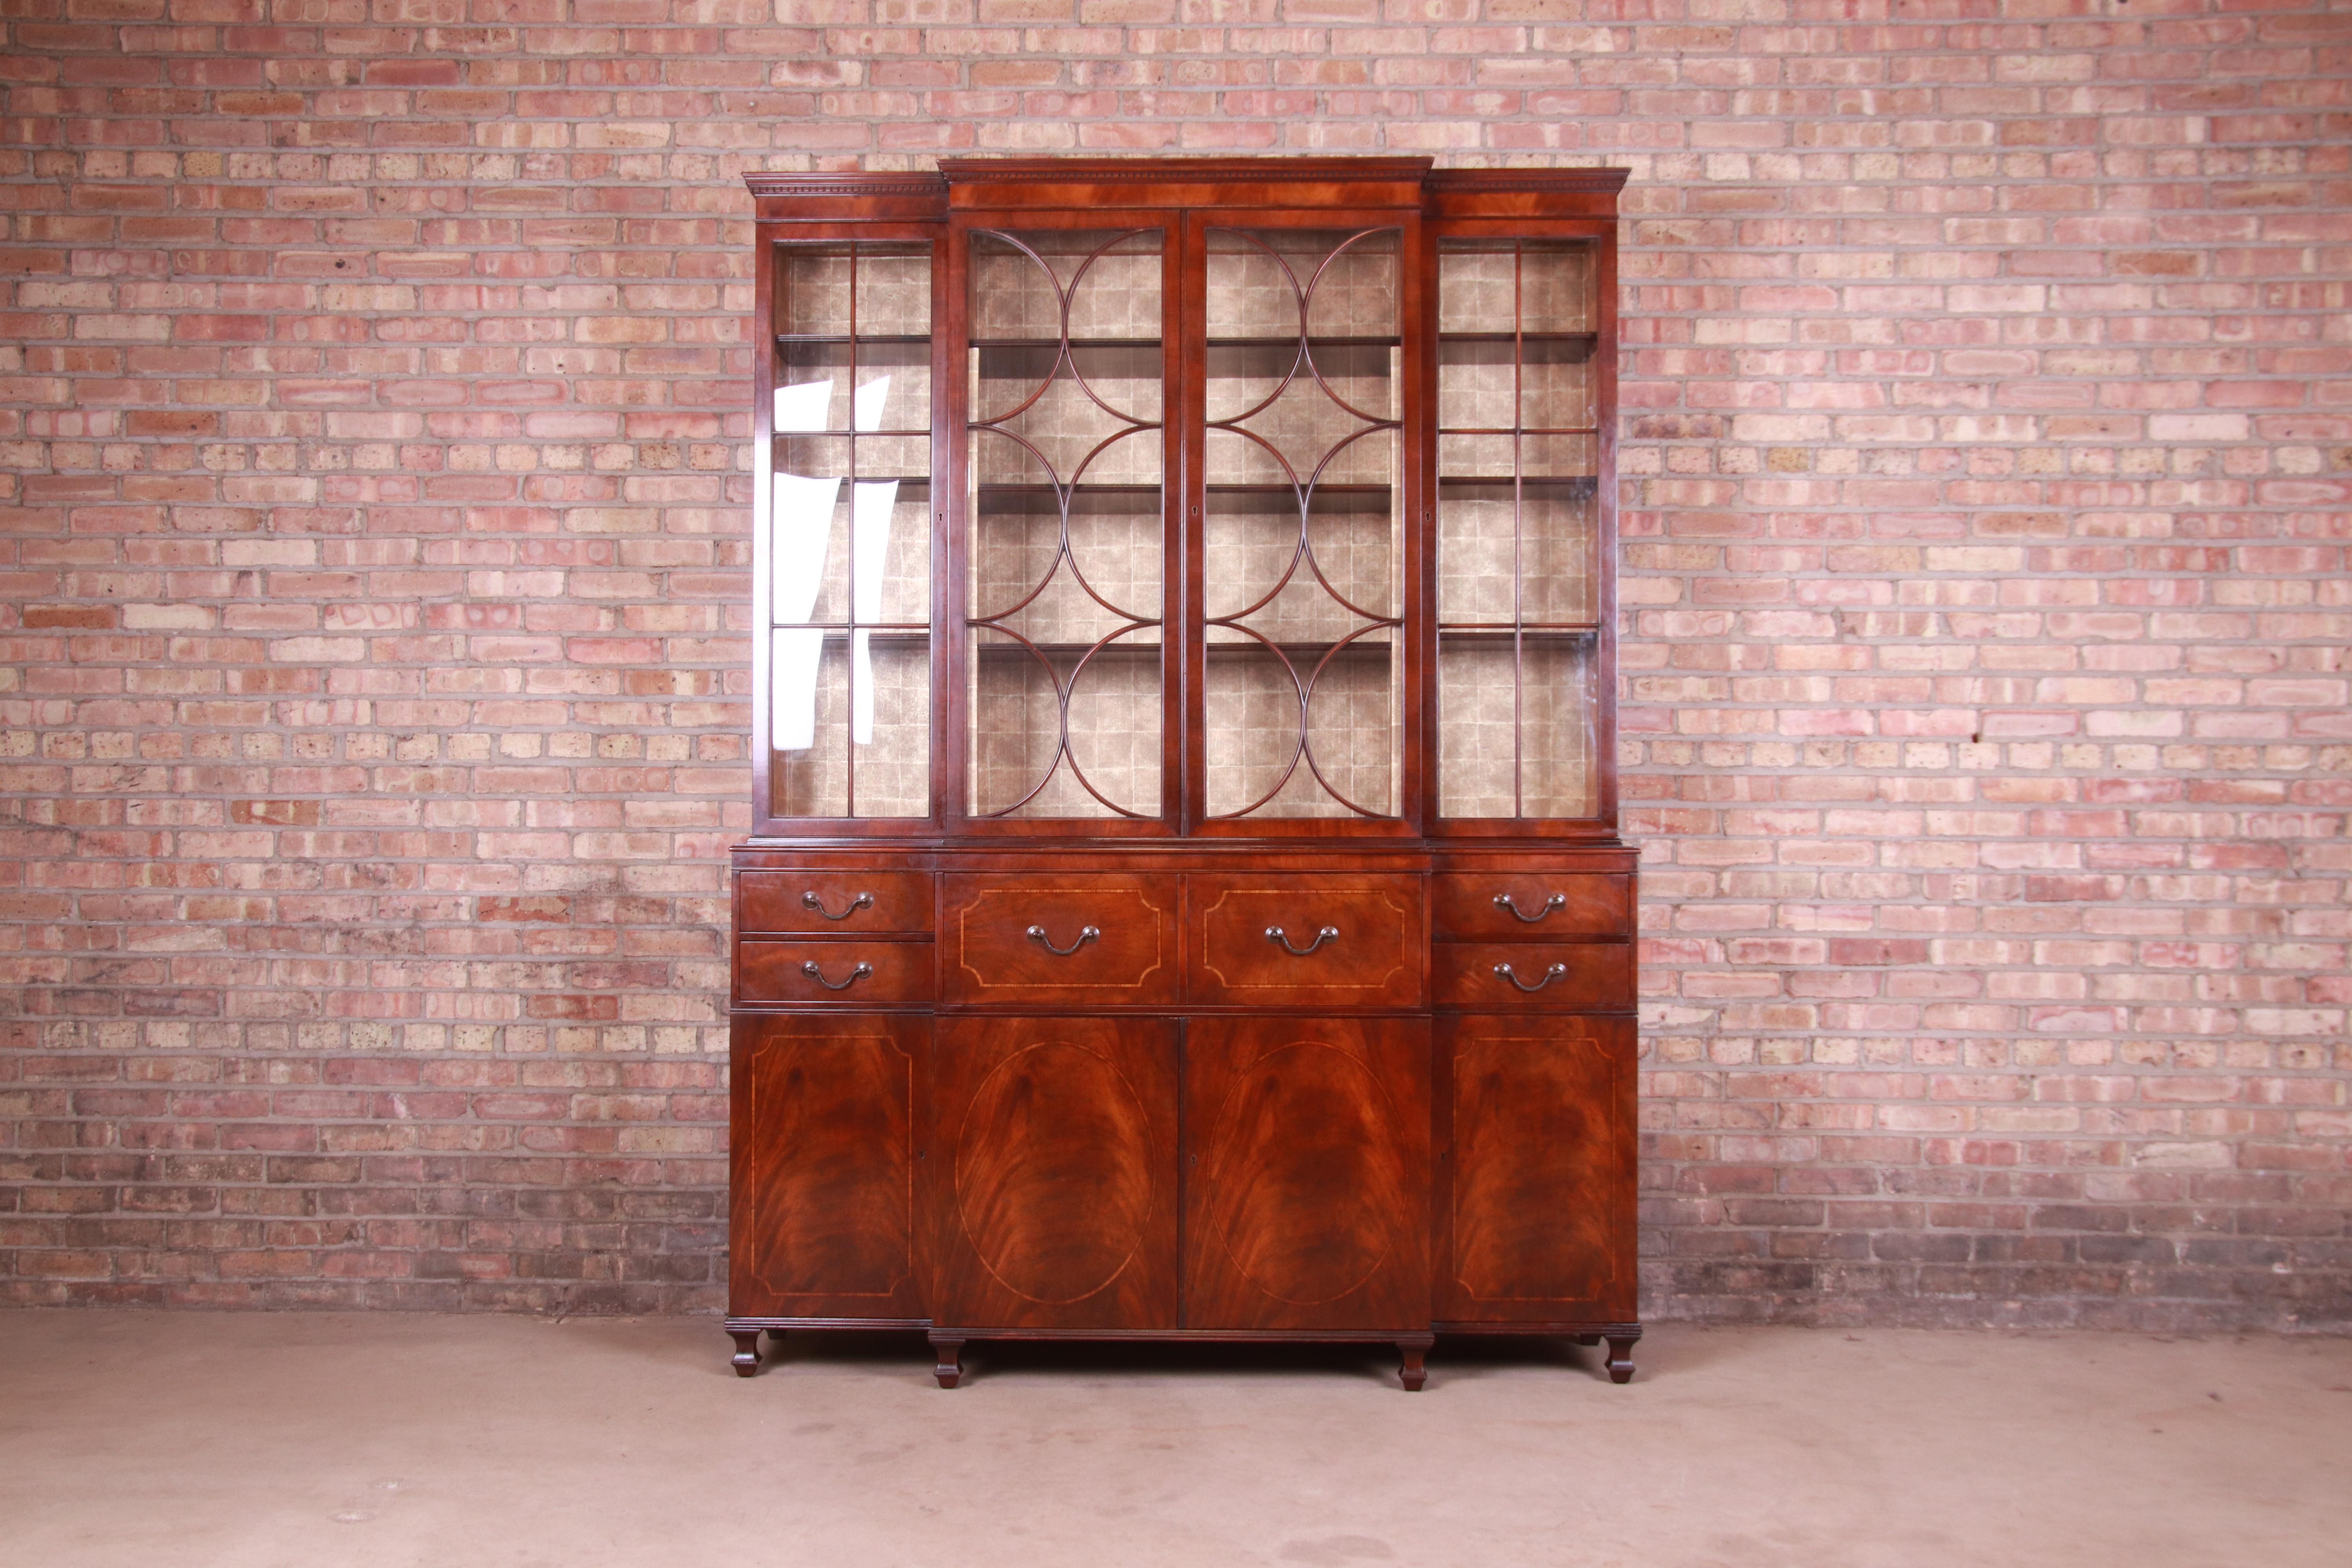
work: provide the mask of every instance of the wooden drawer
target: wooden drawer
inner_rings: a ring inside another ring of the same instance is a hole
[[[735,999],[740,1005],[781,1004],[871,1006],[929,1003],[932,996],[934,948],[929,942],[831,941],[741,941],[736,947]]]
[[[944,987],[949,1000],[964,1003],[1099,1006],[1162,1005],[1174,1002],[1180,994],[1177,878],[1118,874],[1038,874],[948,876],[943,903]]]
[[[1435,1003],[1440,1006],[1486,1011],[1529,1009],[1606,1012],[1630,1009],[1635,1005],[1633,949],[1630,943],[1438,943],[1433,948],[1432,972]],[[1498,967],[1508,965],[1511,974],[1497,973]]]
[[[1188,878],[1189,998],[1199,1003],[1283,1006],[1408,1006],[1420,1005],[1423,994],[1424,927],[1418,877],[1370,875],[1202,875]]]
[[[785,933],[850,935],[871,933],[929,933],[934,928],[933,879],[929,873],[900,871],[780,871],[759,869],[739,873],[737,911],[739,934]]]
[[[1591,873],[1456,873],[1433,875],[1431,890],[1433,933],[1438,940],[1481,940],[1516,942],[1630,934],[1633,917],[1631,877]],[[1509,899],[1508,908],[1496,900]]]

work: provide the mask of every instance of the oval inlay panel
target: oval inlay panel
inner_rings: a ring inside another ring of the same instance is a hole
[[[1017,1051],[993,1068],[973,1097],[958,1140],[953,1177],[958,1219],[984,1268],[1005,1289],[1039,1304],[1067,1304],[1090,1297],[1113,1283],[1142,1245],[1152,1206],[1152,1174],[1147,1156],[1147,1118],[1138,1096],[1118,1069],[1100,1053],[1069,1042],[1045,1041]]]
[[[1410,1203],[1389,1099],[1367,1067],[1346,1050],[1314,1041],[1297,1041],[1267,1053],[1244,1070],[1222,1106],[1210,1144],[1214,1152],[1203,1182],[1212,1197],[1218,1234],[1237,1269],[1269,1296],[1297,1306],[1323,1305],[1360,1289],[1390,1259],[1397,1222]]]

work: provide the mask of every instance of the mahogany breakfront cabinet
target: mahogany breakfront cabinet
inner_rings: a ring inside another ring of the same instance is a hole
[[[760,1332],[884,1325],[928,1330],[949,1387],[966,1341],[994,1336],[1391,1341],[1414,1389],[1435,1332],[1512,1332],[1607,1340],[1610,1375],[1629,1378],[1635,1315],[1634,856],[1615,838],[1612,588],[1616,170],[1433,172],[1426,159],[1020,160],[944,160],[939,174],[750,176],[758,205],[753,837],[734,851],[730,1319],[740,1372],[757,1369]]]

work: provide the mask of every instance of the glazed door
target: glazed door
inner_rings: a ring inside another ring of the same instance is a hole
[[[1614,816],[1613,732],[1602,686],[1613,663],[1613,497],[1603,484],[1615,419],[1614,326],[1614,252],[1604,226],[1551,223],[1540,235],[1476,220],[1434,225],[1433,359],[1435,531],[1435,825],[1440,832],[1543,834],[1561,822]]]
[[[1622,1323],[1634,1318],[1635,1026],[1629,1017],[1452,1016],[1437,1025],[1437,1122],[1440,1143],[1438,1320],[1443,1322]]]
[[[1402,435],[1416,417],[1420,285],[1409,260],[1419,243],[1418,220],[1403,214],[1194,213],[1187,246],[1196,257],[1187,315],[1188,433],[1197,444],[1190,552],[1193,832],[1231,835],[1400,833],[1416,815],[1418,716],[1408,698],[1406,607],[1420,583],[1409,520],[1412,448]]]
[[[936,720],[933,558],[940,511],[933,489],[938,371],[933,322],[942,300],[932,226],[872,225],[841,229],[865,237],[779,239],[766,248],[758,287],[774,334],[759,363],[753,541],[756,710],[767,718],[754,752],[757,829],[842,834],[913,832],[937,820],[930,742]]]
[[[733,1022],[730,1312],[737,1317],[818,1317],[911,1320],[926,1316],[915,1253],[917,1146],[921,1068],[931,1024],[924,1016],[740,1016]]]
[[[1174,684],[1167,630],[1176,442],[1170,416],[1178,237],[1166,215],[1087,212],[960,215],[954,228],[952,289],[961,301],[963,375],[956,390],[962,483],[952,573],[959,580],[960,796],[966,831],[1066,833],[1079,821],[1089,835],[1166,833],[1175,795],[1177,736],[1166,712]]]
[[[941,1023],[933,1063],[933,1133],[928,1141],[937,1323],[950,1328],[1155,1329],[1176,1325],[1177,1026],[1160,1019],[967,1017]]]
[[[1185,1328],[1389,1330],[1426,1328],[1429,1310],[1427,1268],[1429,1033],[1424,1021],[1273,1017],[1198,1019],[1188,1026],[1185,1052]]]

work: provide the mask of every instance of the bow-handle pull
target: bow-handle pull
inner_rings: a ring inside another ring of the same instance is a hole
[[[843,991],[854,984],[857,980],[869,976],[873,973],[872,966],[866,963],[859,962],[845,978],[837,983],[826,980],[819,964],[813,960],[802,964],[802,973],[815,980],[818,984],[830,991]]]
[[[1303,957],[1314,952],[1326,942],[1337,940],[1339,935],[1338,928],[1327,925],[1321,928],[1311,942],[1304,948],[1293,945],[1281,926],[1268,926],[1264,932],[1267,939],[1276,942],[1294,956]]]
[[[874,905],[875,896],[869,892],[861,892],[844,909],[837,914],[826,910],[819,894],[814,889],[803,892],[801,902],[803,907],[819,913],[821,917],[828,921],[845,920],[860,909]]]
[[[1563,906],[1566,901],[1564,893],[1554,892],[1540,908],[1531,914],[1519,910],[1509,893],[1496,895],[1493,900],[1495,905],[1507,911],[1522,922],[1534,923],[1543,921],[1552,910]]]
[[[1044,945],[1048,952],[1059,956],[1069,956],[1087,942],[1098,940],[1101,934],[1097,927],[1091,925],[1083,926],[1076,940],[1066,948],[1054,946],[1044,926],[1032,924],[1024,932],[1028,938]]]
[[[1493,973],[1507,981],[1523,993],[1539,992],[1554,981],[1564,976],[1568,971],[1565,963],[1556,962],[1549,965],[1542,978],[1531,984],[1521,980],[1507,963],[1495,965]]]

